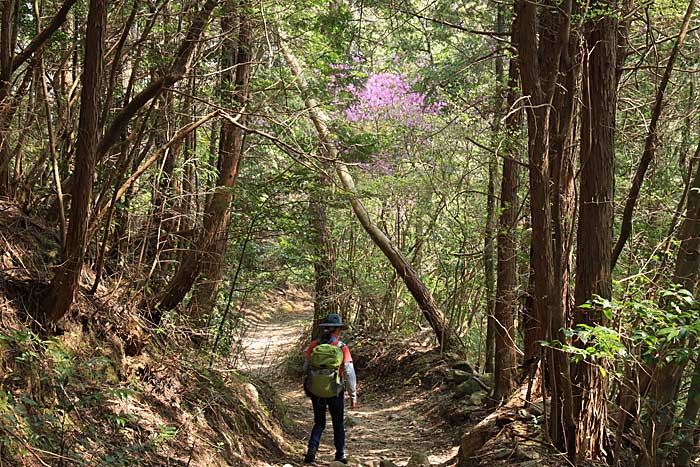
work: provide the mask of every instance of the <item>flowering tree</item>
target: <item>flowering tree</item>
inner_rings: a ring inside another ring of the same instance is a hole
[[[427,103],[427,94],[413,91],[405,75],[390,73],[370,74],[363,88],[358,89],[350,84],[347,89],[356,101],[346,109],[345,114],[348,121],[353,122],[374,122],[385,120],[411,128],[420,127],[428,130],[431,126],[427,118],[430,115],[438,114],[445,105],[443,101],[432,103]]]

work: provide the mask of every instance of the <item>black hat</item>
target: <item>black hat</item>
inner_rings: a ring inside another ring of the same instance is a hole
[[[345,327],[343,322],[341,316],[335,313],[330,313],[332,314],[328,314],[324,321],[319,324],[320,327],[329,327],[333,328],[338,327]]]

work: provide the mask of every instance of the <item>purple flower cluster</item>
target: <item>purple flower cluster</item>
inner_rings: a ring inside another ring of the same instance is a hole
[[[356,103],[346,109],[346,118],[352,122],[387,120],[392,120],[409,127],[422,126],[425,115],[436,114],[445,106],[444,101],[430,104],[426,102],[426,94],[412,91],[411,86],[405,76],[392,73],[371,74],[361,89],[349,86],[346,90],[356,99]]]

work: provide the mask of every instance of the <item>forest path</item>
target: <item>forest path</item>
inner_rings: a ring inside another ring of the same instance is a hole
[[[452,448],[451,437],[416,407],[431,394],[414,386],[386,387],[381,393],[377,392],[378,381],[367,381],[368,376],[358,372],[358,408],[350,409],[346,398],[346,455],[357,460],[364,466],[379,465],[379,460],[390,460],[400,466],[405,465],[412,454],[418,452],[428,454],[432,465],[441,465],[456,455],[456,448]],[[259,464],[265,466],[300,465],[312,424],[313,412],[309,399],[304,395],[300,379],[289,376],[285,369],[290,353],[299,352],[308,342],[303,339],[313,318],[313,303],[307,294],[297,291],[288,292],[279,296],[272,306],[274,310],[265,316],[254,316],[250,319],[248,331],[243,341],[245,360],[242,366],[244,371],[264,377],[271,382],[288,407],[288,416],[297,422],[303,429],[292,443],[299,446],[299,453],[279,464]],[[317,458],[316,466],[327,466],[333,459],[334,454],[332,428],[327,414],[327,424]]]

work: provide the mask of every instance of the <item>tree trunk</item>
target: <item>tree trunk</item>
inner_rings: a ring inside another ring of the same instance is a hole
[[[554,219],[561,219],[557,232],[555,227],[555,246],[560,257],[561,295],[563,313],[567,327],[571,321],[571,309],[574,304],[570,285],[572,250],[573,225],[576,207],[575,184],[575,117],[580,75],[580,47],[579,34],[571,34],[568,44],[561,44],[568,49],[562,56],[559,74],[559,81],[554,93],[550,126],[551,141],[550,158],[552,165],[551,175],[552,185],[552,205],[558,207],[558,214]]]
[[[88,215],[91,203],[98,129],[99,107],[99,97],[103,72],[103,51],[106,23],[106,0],[90,0],[85,42],[91,46],[85,48],[85,57],[82,78],[81,102],[76,153],[69,226],[63,257],[64,261],[58,267],[43,302],[43,313],[42,322],[55,324],[68,312],[78,289],[85,251],[85,243],[88,224]]]
[[[311,223],[311,229],[313,237],[315,285],[314,316],[314,325],[312,329],[312,339],[318,338],[321,330],[317,325],[330,313],[341,313],[337,292],[336,250],[326,211],[326,191],[331,185],[330,177],[324,172],[319,172],[317,179],[320,185],[311,195],[310,203]]]
[[[499,400],[507,399],[515,388],[516,364],[516,354],[514,320],[517,308],[516,282],[517,260],[517,251],[516,230],[517,226],[519,171],[518,155],[514,142],[517,136],[520,114],[514,112],[506,119],[506,156],[504,160],[501,187],[499,229],[497,240],[498,248],[497,283],[495,311],[496,333],[495,348],[494,399]],[[517,97],[515,89],[518,84],[516,60],[511,59],[509,67],[509,74],[507,94],[507,108],[512,108]],[[499,32],[503,30],[503,5],[499,5],[498,17]]]
[[[328,119],[314,99],[308,96],[308,85],[296,58],[291,53],[287,47],[282,32],[279,31],[279,46],[290,69],[301,91],[304,95],[305,107],[316,128],[321,143],[328,158],[336,162],[336,171],[343,187],[348,193],[353,211],[363,227],[377,247],[383,252],[405,284],[419,306],[424,316],[432,328],[440,345],[444,349],[456,349],[459,343],[459,339],[454,333],[444,315],[416,271],[407,259],[377,225],[372,222],[367,211],[357,196],[354,183],[346,165],[339,158],[327,126]]]
[[[497,324],[495,319],[496,283],[494,259],[495,253],[495,240],[497,225],[497,216],[495,212],[495,185],[498,171],[497,166],[496,154],[488,153],[488,171],[486,209],[486,217],[483,254],[486,301],[485,315],[487,319],[486,345],[484,371],[486,373],[494,373],[494,356]],[[496,89],[494,97],[493,136],[495,141],[499,136],[500,128],[500,121],[503,116],[503,81],[504,69],[502,57],[499,53],[496,57],[494,70],[496,85]],[[495,27],[500,32],[504,29],[503,8],[499,4]]]
[[[611,258],[612,250],[616,90],[615,78],[617,21],[611,14],[597,18],[588,28],[584,58],[580,185],[577,239],[575,300],[574,325],[607,326],[608,320],[599,308],[579,308],[597,296],[608,299],[612,298]],[[604,362],[585,360],[573,365],[575,408],[577,415],[577,451],[580,457],[597,458],[609,445],[607,437],[607,407],[608,379]],[[606,10],[614,7],[615,2],[603,1],[597,7]],[[574,341],[575,345],[585,347],[585,343]]]
[[[534,275],[534,308],[533,317],[538,327],[537,340],[551,340],[566,341],[562,331],[565,326],[561,293],[561,258],[559,245],[561,237],[560,218],[553,222],[551,201],[549,151],[550,145],[549,132],[550,109],[562,52],[568,45],[568,19],[571,9],[571,1],[567,0],[560,8],[543,8],[538,18],[537,5],[526,0],[521,0],[517,3],[518,61],[523,92],[530,100],[527,110],[528,126],[528,143],[532,232],[532,271]],[[572,394],[568,356],[563,352],[552,348],[547,350],[547,372],[550,378],[551,406],[549,421],[550,436],[557,447],[568,452],[570,459],[575,459],[575,425],[573,417]],[[553,243],[553,234],[557,234],[557,249]],[[559,204],[557,196],[554,208]]]
[[[189,250],[173,278],[159,295],[154,305],[155,312],[153,317],[157,323],[161,312],[171,310],[181,302],[194,283],[200,271],[203,261],[212,261],[211,255],[216,256],[214,260],[219,261],[225,250],[210,252],[211,247],[226,234],[230,218],[230,207],[233,194],[231,189],[236,183],[243,154],[243,131],[240,125],[245,121],[244,111],[248,96],[248,87],[251,65],[251,24],[246,5],[239,4],[240,11],[237,54],[232,40],[228,42],[228,60],[235,64],[225,76],[223,81],[234,82],[231,98],[232,106],[239,108],[241,113],[237,116],[239,125],[232,121],[224,121],[222,126],[219,147],[219,174],[215,191],[205,209],[203,231],[194,247]],[[197,313],[192,319],[201,323],[203,316]]]
[[[494,314],[495,306],[495,277],[494,258],[495,254],[494,241],[496,233],[496,225],[497,219],[495,211],[495,186],[497,175],[496,157],[495,154],[489,154],[487,192],[485,237],[484,240],[484,269],[486,293],[486,308],[485,312],[487,319],[486,346],[484,372],[488,373],[494,373],[494,359],[496,326]],[[501,62],[500,67],[501,80],[502,82],[503,67]],[[495,118],[501,118],[498,111]]]
[[[194,288],[190,305],[191,314],[195,320],[203,324],[208,318],[216,305],[217,294],[221,280],[228,240],[228,227],[230,223],[230,207],[222,223],[227,227],[217,234],[201,262],[200,275]],[[229,70],[222,75],[218,86],[223,96],[229,97],[230,101],[226,106],[231,107],[241,104],[230,98],[230,90],[235,82],[235,74],[233,70],[235,66],[235,44],[230,35],[222,47],[220,61],[222,70]],[[234,148],[232,145],[235,139],[230,136],[234,133],[242,133],[241,129],[230,123],[224,123],[220,130],[217,169],[220,170],[226,158],[226,154],[234,151],[243,152],[243,137],[237,138],[241,146]],[[222,16],[221,25],[222,34],[226,35],[237,28],[237,23],[232,13],[232,7],[229,1],[229,14]],[[192,184],[188,180],[187,185],[188,192],[192,190]],[[232,289],[236,286],[232,282]],[[193,91],[191,95],[196,95]],[[193,140],[190,144],[195,144]]]

